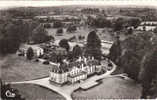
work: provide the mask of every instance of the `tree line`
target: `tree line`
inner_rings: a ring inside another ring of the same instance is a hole
[[[0,25],[0,54],[2,54],[15,53],[18,49],[21,43],[40,43],[48,41],[54,38],[54,37],[48,35],[47,31],[46,31],[42,25],[35,21],[27,22],[26,22],[22,20],[5,19],[1,19],[0,22],[1,22]]]
[[[94,18],[90,16],[88,16],[87,21],[86,23],[88,23],[86,24],[92,27],[99,28],[106,28],[104,27],[109,28],[111,28],[115,31],[119,31],[124,29],[128,27],[133,27],[135,29],[140,25],[141,21],[140,19],[136,18],[132,18],[128,19],[122,18],[121,17],[111,20],[105,18],[107,17],[101,16],[100,16],[96,18]]]
[[[67,55],[66,56],[68,60],[72,61],[78,59],[78,57],[83,56],[88,57],[90,57],[88,56],[93,57],[99,61],[101,61],[102,56],[101,47],[101,41],[99,37],[96,33],[95,31],[91,31],[91,33],[90,31],[87,37],[87,42],[85,46],[83,47],[78,46],[80,45],[76,45],[74,46],[72,51],[70,51],[69,39],[68,41],[68,39],[64,39],[60,40],[59,45],[59,46],[63,48],[67,51]],[[56,56],[54,53],[52,57],[56,58],[55,61],[56,59],[58,62],[62,62],[62,61],[65,57],[62,55],[58,55],[60,59],[58,60],[57,60],[57,54]]]
[[[157,58],[157,38],[156,34],[149,32],[144,32],[140,33],[134,34],[130,36],[123,41],[121,41],[118,39],[115,41],[110,50],[110,52],[109,56],[111,60],[115,62],[118,66],[119,68],[123,69],[123,72],[128,74],[129,77],[133,79],[137,82],[141,84],[143,88],[141,98],[148,98],[146,97],[155,95],[157,89],[157,85],[154,85],[157,83],[153,83],[157,80]]]

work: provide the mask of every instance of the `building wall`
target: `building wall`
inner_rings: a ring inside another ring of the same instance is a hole
[[[102,67],[102,66],[99,65],[98,67],[97,65],[95,71],[97,72],[101,71]]]
[[[92,65],[94,66],[87,66],[86,71],[88,75],[89,75],[93,74],[96,70],[95,71],[96,67],[97,66]]]
[[[145,26],[145,30],[148,31],[152,31],[157,27],[155,26]],[[144,26],[140,26],[135,30],[144,30]]]
[[[44,54],[44,50],[41,48],[35,48],[37,49],[33,48],[32,47],[34,54],[34,56],[39,57],[39,56]],[[25,57],[26,56],[28,55],[26,55],[27,53],[28,48],[20,48],[21,53],[23,53]]]
[[[68,80],[67,75],[68,75],[67,71],[66,73],[62,73],[50,72],[50,80],[60,84],[67,82]]]
[[[87,74],[83,74],[75,77],[68,77],[68,81],[72,83],[74,83],[80,80],[87,79]]]
[[[79,68],[74,66],[70,69],[71,70],[65,73],[60,74],[56,72],[50,72],[50,80],[60,84],[64,83],[68,81],[72,83],[76,82],[80,80],[88,78],[87,77],[87,75],[91,75],[98,71],[99,70],[103,69],[101,68],[103,67],[99,65],[98,67],[98,65],[94,65],[88,66],[89,65],[85,66],[83,63]],[[83,73],[84,72],[86,73]]]
[[[149,24],[151,25],[155,24],[153,25],[157,25],[157,21],[144,21],[146,22],[141,22],[141,25]]]
[[[73,67],[73,68],[69,73],[69,74],[74,75],[75,75],[81,72],[81,69],[77,68],[78,67]]]
[[[39,56],[44,54],[44,50],[40,48],[39,49],[35,49],[34,52],[37,57],[39,57]]]

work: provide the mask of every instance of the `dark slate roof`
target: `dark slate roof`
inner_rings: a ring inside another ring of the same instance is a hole
[[[59,65],[60,66],[54,65],[53,64],[51,71],[58,73],[62,73],[70,71],[71,69],[75,67],[80,68],[82,65],[83,63],[83,66],[87,66],[98,65],[99,64],[98,60],[87,60],[86,64],[84,61],[79,61],[71,62],[68,64],[64,63]]]

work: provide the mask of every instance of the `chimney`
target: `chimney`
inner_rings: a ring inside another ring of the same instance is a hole
[[[60,63],[58,63],[57,65],[58,69],[60,67]]]
[[[81,65],[82,69],[83,67],[83,62]]]
[[[79,58],[79,61],[81,61],[81,55]]]
[[[87,62],[87,58],[84,58],[85,65]]]
[[[92,55],[92,60],[94,60],[94,57]]]

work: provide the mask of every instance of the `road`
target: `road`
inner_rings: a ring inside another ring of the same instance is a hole
[[[89,86],[96,85],[97,82],[96,81],[101,79],[109,77],[114,77],[110,74],[116,69],[116,65],[112,64],[114,65],[111,71],[107,71],[107,72],[101,75],[95,75],[91,77],[80,83],[70,84],[71,85],[58,86],[54,85],[49,82],[49,77],[40,79],[27,81],[17,82],[12,82],[9,84],[24,84],[22,83],[31,84],[40,85],[40,86],[51,89],[51,90],[55,91],[60,94],[66,98],[66,100],[72,100],[71,94],[75,91],[73,90],[75,90],[81,87],[82,88],[88,87],[87,86],[89,83]],[[123,75],[116,75],[114,76],[119,76],[123,77]]]

